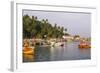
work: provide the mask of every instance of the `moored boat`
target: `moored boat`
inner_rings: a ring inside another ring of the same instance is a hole
[[[31,48],[24,48],[23,53],[24,54],[30,55],[34,54],[34,50]]]
[[[63,44],[59,45],[63,47],[65,45]]]
[[[79,44],[78,46],[80,49],[87,48],[91,48],[91,46],[89,45],[83,45]]]
[[[79,45],[77,46],[81,49],[85,48],[88,49],[86,48],[91,48],[90,44],[86,41],[81,41]]]
[[[27,42],[26,40],[23,45],[23,54],[30,55],[34,54],[34,47],[30,47],[29,44],[28,40]]]
[[[63,48],[64,44],[63,42],[57,42],[53,45],[56,46],[62,46]]]

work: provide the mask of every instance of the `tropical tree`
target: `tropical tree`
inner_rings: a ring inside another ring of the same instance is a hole
[[[48,19],[37,20],[39,19],[35,16],[29,17],[31,16],[25,15],[23,17],[23,38],[31,38],[35,37],[38,38],[42,38],[43,39],[45,35],[46,37],[44,38],[62,38],[63,34],[64,36],[64,27],[57,26],[56,22],[53,27],[53,23],[52,25],[48,20]],[[66,32],[67,30],[68,29],[65,30]]]

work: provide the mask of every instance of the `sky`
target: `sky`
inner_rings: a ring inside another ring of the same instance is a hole
[[[23,15],[27,15],[26,14],[30,16],[37,16],[38,20],[47,19],[48,19],[49,23],[51,23],[54,27],[55,22],[58,26],[64,26],[62,27],[67,28],[67,32],[72,35],[80,35],[82,37],[91,37],[91,14],[90,13],[86,13],[74,12],[61,12],[47,11],[41,11],[27,10],[23,10]]]

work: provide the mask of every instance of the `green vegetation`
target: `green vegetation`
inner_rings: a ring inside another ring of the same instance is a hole
[[[38,20],[38,18],[34,16],[31,17],[27,15],[24,15],[23,18],[23,38],[33,38],[33,37],[37,38],[41,38],[41,39],[45,38],[49,39],[50,38],[62,38],[62,37],[64,34],[63,30],[64,32],[64,30],[67,31],[67,29],[64,29],[64,27],[57,26],[56,22],[54,26],[50,23],[49,23],[48,19],[46,19]]]

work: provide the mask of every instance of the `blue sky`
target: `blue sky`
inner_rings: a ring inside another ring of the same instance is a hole
[[[23,10],[23,15],[27,15],[26,14],[30,16],[37,16],[39,20],[46,19],[48,19],[49,22],[52,23],[53,26],[55,23],[59,26],[64,26],[62,27],[67,28],[67,32],[72,35],[80,35],[82,37],[90,37],[91,35],[91,14],[89,13],[83,13],[69,12],[59,12],[45,11],[37,11],[27,10]]]

